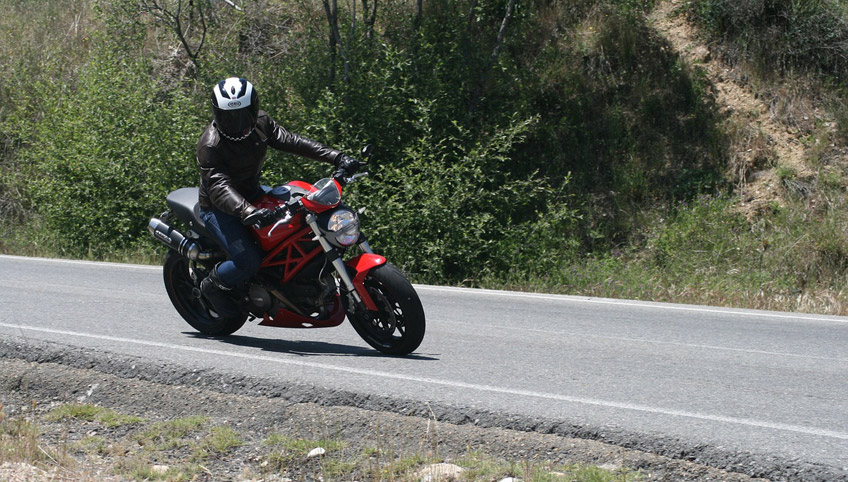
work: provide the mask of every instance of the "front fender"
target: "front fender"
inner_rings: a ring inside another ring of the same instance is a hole
[[[377,307],[364,285],[365,278],[371,270],[388,262],[385,257],[374,254],[365,253],[348,260],[345,264],[355,272],[352,280],[355,288],[360,297],[368,310],[377,311]]]

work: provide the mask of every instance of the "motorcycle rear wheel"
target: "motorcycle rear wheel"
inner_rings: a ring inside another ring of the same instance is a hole
[[[370,311],[361,306],[345,303],[348,317],[355,330],[370,346],[385,354],[399,356],[408,355],[418,348],[423,339],[425,331],[425,315],[419,298],[412,285],[402,273],[392,265],[387,263],[372,270],[364,280],[365,286],[378,308],[377,312]]]
[[[165,260],[163,271],[164,283],[171,302],[186,322],[198,331],[206,335],[215,336],[226,336],[233,333],[243,326],[247,318],[247,313],[229,318],[218,317],[214,312],[210,312],[196,295],[198,289],[190,274],[190,260],[169,249]]]

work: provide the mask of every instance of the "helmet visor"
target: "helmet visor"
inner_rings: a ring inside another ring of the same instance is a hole
[[[218,129],[229,136],[238,137],[247,135],[254,126],[256,119],[251,109],[247,108],[232,110],[225,110],[215,109],[215,119]]]

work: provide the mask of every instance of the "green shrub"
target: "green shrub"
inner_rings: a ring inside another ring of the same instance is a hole
[[[690,10],[694,17],[711,32],[732,44],[731,56],[752,61],[766,75],[776,71],[784,74],[797,69],[814,71],[845,80],[848,70],[848,12],[842,2],[831,0],[744,0],[697,0],[691,3]]]
[[[361,199],[370,207],[363,221],[375,245],[395,263],[424,280],[451,282],[477,280],[486,275],[507,273],[519,258],[536,262],[548,255],[559,254],[574,247],[568,243],[575,237],[576,215],[561,196],[543,180],[533,177],[519,178],[511,175],[503,166],[511,160],[510,154],[533,126],[534,120],[516,121],[506,128],[495,131],[488,139],[466,148],[468,132],[457,126],[453,138],[433,139],[429,124],[429,104],[419,102],[420,116],[416,126],[421,136],[418,142],[408,147],[403,156],[404,162],[385,166],[378,165],[375,179],[359,187],[351,198],[353,206]]]
[[[32,132],[32,143],[24,154],[32,169],[28,187],[33,203],[51,231],[60,239],[61,247],[76,252],[103,253],[132,246],[145,234],[146,219],[162,210],[165,195],[174,188],[196,182],[196,169],[192,157],[197,137],[202,129],[202,122],[192,101],[179,90],[164,91],[149,74],[150,64],[146,61],[112,55],[105,44],[82,70],[76,88],[47,88],[42,94],[54,100]]]

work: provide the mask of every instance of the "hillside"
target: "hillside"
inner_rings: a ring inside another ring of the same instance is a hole
[[[753,92],[751,87],[734,68],[721,60],[720,56],[711,52],[703,38],[699,38],[699,31],[687,18],[682,10],[686,3],[682,0],[665,0],[660,2],[649,15],[649,21],[671,44],[674,48],[689,64],[703,69],[720,109],[727,117],[728,126],[747,126],[752,132],[743,138],[741,144],[732,146],[731,174],[742,190],[739,197],[739,207],[751,220],[767,210],[769,204],[775,202],[784,204],[784,194],[777,171],[781,168],[793,170],[800,180],[812,181],[816,174],[806,166],[807,150],[799,131],[795,132],[776,118],[766,100]],[[815,112],[816,117],[821,118],[821,112]]]
[[[146,219],[162,211],[167,191],[196,183],[195,142],[208,120],[207,91],[216,80],[238,72],[251,78],[262,94],[260,103],[288,129],[353,154],[366,142],[377,144],[372,177],[348,193],[352,204],[369,208],[362,222],[373,245],[418,282],[843,314],[848,262],[846,142],[848,125],[844,77],[847,14],[839,2],[764,0],[737,5],[729,0],[582,0],[574,3],[443,0],[413,5],[394,0],[357,11],[328,0],[325,6],[279,0],[251,3],[239,12],[225,2],[152,2],[51,0],[38,9],[10,0],[0,2],[12,15],[0,23],[1,71],[7,80],[0,88],[0,217],[3,221],[0,251],[16,254],[159,262],[163,253],[146,234]],[[266,161],[266,183],[326,176],[324,166],[276,152]]]
[[[764,226],[760,257],[769,249],[778,249],[789,263],[798,253],[796,246],[807,245],[818,257],[795,266],[799,286],[785,295],[772,297],[774,301],[785,300],[793,309],[845,313],[842,303],[843,289],[826,289],[824,293],[808,292],[806,271],[815,263],[818,277],[831,268],[837,278],[844,270],[844,219],[840,212],[845,205],[846,182],[845,178],[848,156],[844,133],[845,97],[824,71],[813,74],[796,64],[797,72],[768,71],[769,65],[755,65],[756,47],[749,47],[749,60],[740,54],[730,34],[718,38],[701,28],[696,21],[701,2],[666,0],[659,3],[649,15],[649,22],[666,38],[686,62],[702,70],[725,120],[724,125],[732,139],[726,176],[735,186],[732,209],[744,215],[753,230]],[[788,239],[773,243],[772,236],[780,223],[798,223],[797,230],[788,225],[782,228],[795,231],[793,245],[787,246]],[[846,16],[843,8],[831,38],[845,38]],[[828,233],[817,232],[819,221],[832,225],[835,231]],[[830,5],[826,2],[812,2],[809,7],[811,17],[817,5]],[[779,10],[780,2],[771,2],[772,8]],[[760,2],[761,8],[768,9],[768,2]],[[811,244],[805,243],[805,238],[815,238]],[[820,50],[833,48],[819,44]],[[834,55],[845,55],[837,49]]]

